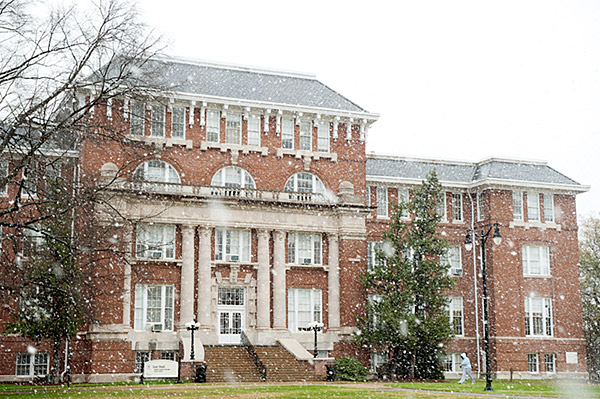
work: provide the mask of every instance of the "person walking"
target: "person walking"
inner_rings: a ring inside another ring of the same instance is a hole
[[[461,380],[457,383],[462,384],[468,376],[471,380],[472,384],[476,384],[472,374],[472,370],[470,361],[467,356],[466,353],[461,353],[461,359],[462,357],[461,366],[463,368],[463,372]]]

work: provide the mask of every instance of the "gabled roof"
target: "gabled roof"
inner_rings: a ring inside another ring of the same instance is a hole
[[[469,188],[484,185],[501,185],[523,187],[544,187],[582,192],[589,190],[588,186],[582,185],[552,168],[545,162],[526,161],[492,158],[476,163],[452,161],[418,159],[368,154],[366,170],[368,180],[412,184],[416,184],[426,178],[428,173],[435,170],[442,185]]]
[[[364,109],[316,79],[314,75],[283,71],[279,71],[242,66],[229,65],[162,56],[148,60],[142,68],[151,71],[160,71],[150,75],[154,81],[149,84],[155,87],[173,92],[212,98],[220,98],[236,100],[244,100],[272,106],[283,105],[360,113],[377,117],[377,114],[370,114]]]

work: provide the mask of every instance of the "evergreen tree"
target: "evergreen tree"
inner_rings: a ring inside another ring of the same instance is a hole
[[[437,230],[441,217],[437,210],[437,205],[442,203],[441,186],[434,172],[429,174],[420,187],[415,189],[412,201],[399,203],[394,210],[389,230],[383,234],[384,241],[383,250],[377,250],[377,263],[364,275],[364,286],[369,297],[367,315],[358,319],[358,333],[354,336],[357,342],[388,354],[387,374],[404,378],[444,378],[439,357],[444,345],[452,335],[450,322],[446,312],[447,300],[443,293],[454,285],[448,273],[449,265],[440,263],[440,258],[447,250],[446,241],[439,235]],[[404,216],[411,215],[410,221]]]
[[[584,330],[587,346],[587,363],[591,379],[600,380],[600,219],[596,217],[589,217],[583,222],[580,243],[580,259],[581,287],[583,311]]]

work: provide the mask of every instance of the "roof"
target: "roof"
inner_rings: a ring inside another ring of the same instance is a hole
[[[368,180],[374,180],[394,182],[415,183],[424,180],[429,172],[435,171],[440,181],[445,185],[452,185],[460,187],[471,187],[486,184],[541,187],[546,186],[584,192],[589,188],[562,174],[543,162],[515,160],[492,158],[479,162],[474,163],[453,161],[416,159],[368,154],[366,170]]]
[[[272,105],[286,105],[369,114],[366,110],[330,88],[316,79],[315,75],[284,71],[279,71],[243,66],[221,64],[170,57],[161,56],[150,60],[141,67],[147,71],[159,71],[159,73],[151,73],[152,81],[150,85],[161,89],[198,96],[224,98],[238,100],[244,100]]]

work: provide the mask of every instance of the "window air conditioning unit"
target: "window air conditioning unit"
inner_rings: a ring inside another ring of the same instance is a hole
[[[462,275],[462,269],[452,269],[452,274],[455,275],[459,276]]]
[[[162,330],[162,324],[153,324],[151,327],[151,331],[154,332],[161,332]]]
[[[307,264],[311,264],[312,262],[311,258],[303,258],[301,263],[306,265]]]
[[[162,252],[158,251],[153,251],[150,253],[150,257],[153,259],[158,259],[162,258]]]
[[[227,258],[228,261],[233,262],[238,262],[239,260],[239,255],[228,255]]]

